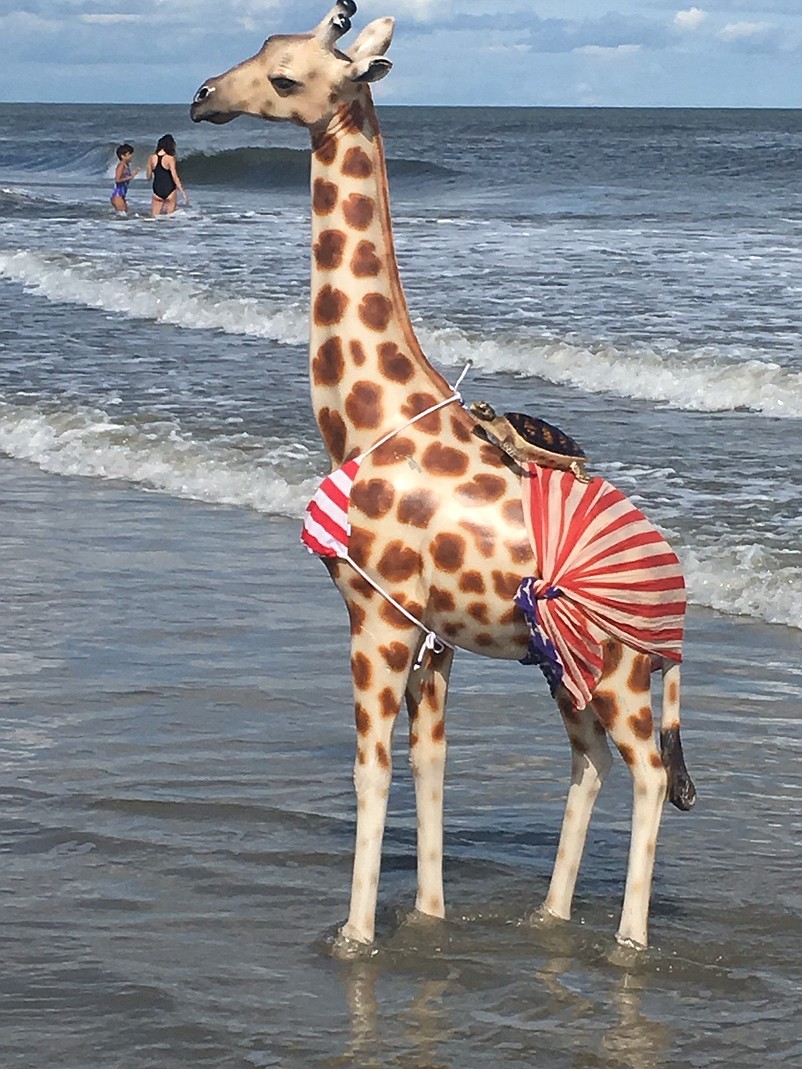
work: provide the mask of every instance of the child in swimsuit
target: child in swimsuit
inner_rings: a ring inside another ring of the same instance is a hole
[[[180,181],[175,160],[176,144],[172,135],[167,134],[159,139],[154,154],[149,158],[147,166],[147,176],[152,179],[152,195],[151,215],[155,217],[165,212],[170,215],[176,210],[177,193],[180,192],[185,205],[189,207],[189,200]]]
[[[116,148],[116,155],[119,161],[115,170],[115,185],[110,198],[111,204],[117,212],[123,214],[127,212],[127,195],[129,182],[135,175],[139,173],[139,169],[132,171],[130,166],[134,151],[134,147],[127,143],[123,143]]]

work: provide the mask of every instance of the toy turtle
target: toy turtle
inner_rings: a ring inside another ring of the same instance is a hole
[[[587,456],[577,442],[558,428],[541,419],[522,413],[509,412],[499,416],[488,402],[480,401],[471,404],[469,410],[481,425],[487,436],[516,461],[522,464],[534,463],[546,467],[562,470],[570,470],[580,482],[590,482],[590,477],[585,468]]]

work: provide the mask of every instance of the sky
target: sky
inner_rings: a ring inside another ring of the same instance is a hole
[[[672,107],[802,107],[802,0],[704,0],[685,6],[652,0],[371,0],[362,0],[354,20],[356,30],[373,18],[390,15],[396,18],[395,36],[388,54],[394,69],[374,90],[385,104]],[[323,18],[331,0],[20,0],[0,0],[0,97],[1,101],[166,103],[189,101],[198,85],[255,52],[269,34],[307,31]]]

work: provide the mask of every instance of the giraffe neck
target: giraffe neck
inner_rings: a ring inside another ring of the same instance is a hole
[[[313,408],[326,447],[335,465],[362,450],[418,412],[451,393],[446,381],[428,364],[412,328],[396,263],[389,209],[386,169],[381,136],[368,88],[364,89],[360,99],[340,110],[326,130],[314,134],[311,170],[312,196],[312,235],[310,375]]]

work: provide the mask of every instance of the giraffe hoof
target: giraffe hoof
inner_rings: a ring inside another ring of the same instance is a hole
[[[554,926],[564,923],[570,919],[569,917],[563,917],[554,912],[545,903],[525,917],[525,923],[530,926],[534,927],[541,926]]]
[[[377,949],[374,943],[361,941],[350,937],[344,934],[344,929],[340,929],[330,944],[330,951],[332,956],[340,960],[367,960],[377,954]]]

